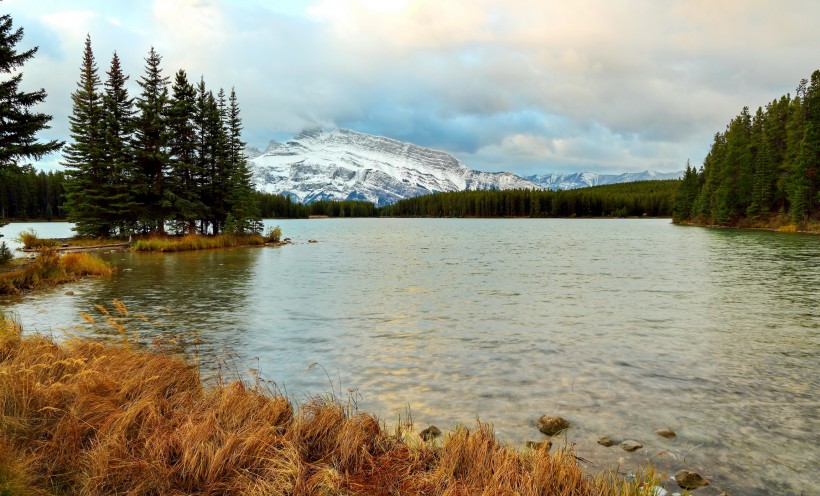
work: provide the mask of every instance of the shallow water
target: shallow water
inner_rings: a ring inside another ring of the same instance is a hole
[[[625,471],[651,460],[670,474],[684,468],[701,472],[712,484],[696,494],[817,494],[820,437],[818,360],[820,337],[820,236],[679,227],[665,220],[341,219],[275,221],[294,242],[292,246],[162,255],[115,253],[103,255],[120,269],[113,277],[86,281],[20,299],[0,300],[5,309],[16,312],[27,329],[56,330],[81,322],[80,314],[117,298],[163,325],[144,327],[146,335],[199,331],[203,357],[233,352],[243,358],[239,368],[255,367],[299,402],[310,394],[352,395],[360,407],[392,422],[410,411],[418,427],[470,425],[478,418],[493,423],[499,438],[513,445],[542,438],[534,423],[544,413],[563,415],[573,423],[565,439],[597,469],[619,465]],[[632,454],[595,444],[600,435],[642,441],[644,448]],[[69,235],[68,224],[35,225],[40,235]],[[1,229],[7,240],[27,226],[16,224]],[[653,433],[666,426],[679,435],[670,441]]]

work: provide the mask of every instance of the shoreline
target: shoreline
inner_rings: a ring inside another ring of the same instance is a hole
[[[446,435],[429,428],[419,432],[406,420],[390,430],[383,421],[334,397],[315,396],[298,405],[261,381],[251,382],[236,376],[206,386],[197,368],[172,342],[141,346],[127,324],[128,311],[118,300],[102,323],[114,332],[111,343],[70,335],[59,341],[37,334],[23,335],[20,325],[4,318],[0,324],[0,377],[8,387],[5,399],[19,405],[0,424],[0,477],[17,489],[40,489],[58,483],[67,490],[97,494],[144,492],[146,483],[158,493],[196,493],[217,488],[226,493],[387,495],[440,493],[445,488],[453,494],[523,494],[590,495],[647,494],[662,483],[650,468],[644,476],[628,480],[612,473],[586,476],[571,451],[543,447],[514,449],[497,440],[490,424],[456,428]]]
[[[759,227],[749,226],[729,225],[709,224],[690,222],[672,222],[672,223],[679,226],[729,230],[748,231],[762,231],[789,234],[799,234],[820,235],[820,226],[815,231],[814,229],[802,230],[798,229],[794,224],[786,224],[774,227]],[[795,229],[791,229],[792,225]]]

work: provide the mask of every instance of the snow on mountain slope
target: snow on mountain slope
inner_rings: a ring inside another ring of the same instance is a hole
[[[683,171],[670,173],[660,173],[653,171],[645,171],[636,173],[608,174],[598,174],[586,172],[574,173],[555,173],[543,175],[536,175],[524,177],[528,180],[536,184],[545,189],[558,190],[574,189],[592,186],[614,184],[638,181],[651,180],[680,179],[683,175]]]
[[[541,189],[531,182],[508,172],[490,173],[471,170],[450,154],[387,138],[374,136],[343,129],[328,132],[320,130],[303,131],[285,143],[271,142],[265,150],[248,149],[247,153],[255,185],[262,192],[287,194],[303,203],[326,199],[341,200],[352,199],[369,201],[381,206],[406,198],[437,192],[468,190],[533,188]]]

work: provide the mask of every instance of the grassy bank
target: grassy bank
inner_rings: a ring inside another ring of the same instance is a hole
[[[22,336],[18,324],[4,318],[0,324],[0,494],[36,494],[97,495],[120,494],[325,495],[582,495],[655,494],[650,484],[584,476],[572,455],[560,450],[553,455],[544,450],[515,450],[497,443],[489,426],[480,423],[475,429],[458,428],[442,441],[425,442],[404,424],[391,433],[373,416],[356,411],[331,398],[314,398],[296,408],[287,398],[269,388],[240,381],[220,381],[212,387],[203,386],[196,367],[163,348],[140,349],[121,326],[122,341],[114,345],[73,336],[59,343],[39,335]]]
[[[72,282],[82,277],[92,275],[108,275],[112,273],[111,267],[98,258],[86,253],[73,253],[62,255],[50,250],[42,251],[32,262],[17,266],[13,266],[0,273],[0,295],[7,295],[18,294],[24,291],[37,289]]]
[[[215,236],[189,235],[177,237],[152,237],[136,240],[132,245],[132,249],[137,252],[171,252],[226,248],[255,245],[263,245],[266,241],[265,237],[258,235],[244,235],[223,234]]]

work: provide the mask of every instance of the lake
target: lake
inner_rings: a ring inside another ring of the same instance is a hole
[[[203,364],[213,368],[214,356],[228,357],[242,373],[255,368],[298,402],[311,395],[333,393],[390,423],[411,414],[418,430],[434,423],[445,431],[460,422],[471,427],[477,418],[493,424],[499,439],[514,446],[543,438],[535,424],[542,414],[564,415],[574,425],[558,443],[573,443],[577,454],[591,461],[590,471],[617,466],[627,471],[651,461],[669,474],[683,468],[697,471],[712,482],[696,494],[818,494],[820,447],[820,236],[674,226],[665,219],[328,219],[265,221],[279,226],[294,245],[165,255],[116,253],[102,255],[119,269],[111,278],[92,279],[19,298],[1,300],[3,309],[17,314],[27,330],[55,331],[83,323],[81,315],[117,298],[160,324],[141,326],[143,336],[198,333]],[[602,436],[640,441],[645,447],[633,453],[595,443]],[[67,223],[33,224],[40,236],[70,236]],[[6,242],[29,224],[12,224],[2,229]],[[670,441],[654,431],[669,427],[678,435]]]

